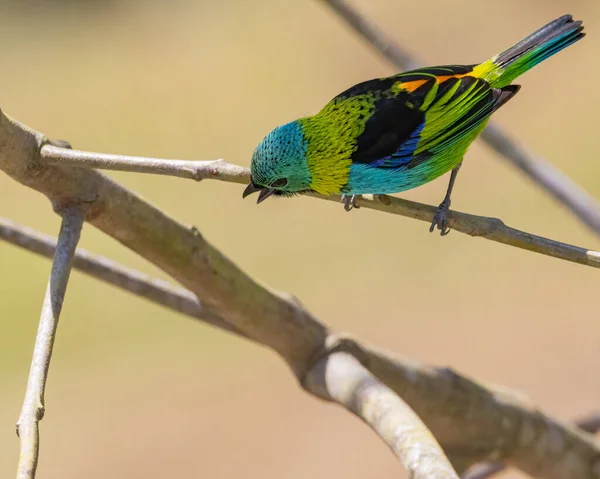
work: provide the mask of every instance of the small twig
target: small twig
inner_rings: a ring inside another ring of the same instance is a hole
[[[335,352],[321,361],[310,371],[305,379],[304,384],[308,390],[325,399],[337,402],[366,422],[389,446],[409,473],[409,477],[416,479],[459,479],[439,444],[418,416],[400,397],[363,367],[358,360],[348,353]]]
[[[159,171],[163,174],[198,179],[213,179],[241,184],[248,183],[250,176],[248,169],[219,160],[209,161],[185,162],[185,175],[178,170],[181,160],[151,159],[95,153],[66,149],[46,144],[42,149],[42,158],[52,165],[98,168],[113,170],[128,170],[130,165],[134,165],[135,171]],[[449,218],[450,228],[471,236],[475,236],[579,264],[600,268],[600,252],[579,247],[541,237],[509,227],[498,219],[451,211]],[[357,200],[357,205],[363,207],[427,222],[431,222],[436,211],[436,207],[385,195],[365,195]],[[339,203],[340,197],[313,194],[309,196]],[[142,166],[147,159],[149,163],[147,167]]]
[[[480,136],[490,147],[505,158],[567,208],[585,224],[600,235],[600,205],[596,199],[591,196],[550,163],[539,156],[529,153],[492,121]],[[344,0],[320,0],[327,5],[354,30],[354,32],[361,36],[389,61],[401,70],[412,70],[423,64],[413,56],[350,5]]]
[[[80,208],[73,207],[64,211],[60,232],[45,297],[35,343],[32,362],[23,406],[17,424],[17,433],[20,438],[20,454],[18,466],[17,479],[34,479],[38,462],[39,448],[39,422],[44,416],[44,392],[59,318],[69,278],[74,253],[79,240],[84,219],[84,214]]]
[[[474,466],[462,476],[462,479],[488,479],[498,473],[506,469],[508,465],[499,461],[494,462],[482,463]],[[600,412],[596,412],[591,415],[582,418],[575,421],[574,424],[580,429],[589,433],[594,434],[600,431]]]
[[[186,289],[174,286],[165,281],[151,277],[133,269],[121,265],[109,259],[78,248],[73,261],[73,268],[100,280],[175,311],[201,320],[209,324],[245,337],[245,334],[203,306],[195,295]],[[56,239],[25,226],[0,217],[0,238],[12,244],[49,258],[53,257],[56,246]]]

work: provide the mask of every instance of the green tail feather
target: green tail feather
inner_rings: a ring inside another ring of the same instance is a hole
[[[500,88],[508,85],[518,77],[539,63],[584,37],[582,21],[574,21],[571,15],[564,15],[541,28],[507,50],[493,58],[492,62],[498,69],[500,73],[493,83],[494,87]]]

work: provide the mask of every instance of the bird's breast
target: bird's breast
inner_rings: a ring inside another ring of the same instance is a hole
[[[352,155],[356,151],[358,138],[364,132],[367,119],[373,114],[374,102],[368,97],[361,98],[355,97],[342,100],[335,100],[326,105],[319,114],[300,120],[307,145],[307,161],[312,179],[311,187],[319,193],[329,195],[340,194],[344,186],[348,184],[352,162]]]

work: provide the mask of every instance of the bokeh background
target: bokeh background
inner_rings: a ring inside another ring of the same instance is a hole
[[[598,271],[455,233],[443,238],[429,233],[426,223],[364,210],[346,214],[341,205],[304,198],[264,202],[242,201],[240,185],[128,174],[109,174],[181,220],[193,225],[249,273],[276,288],[295,293],[317,315],[333,327],[424,363],[453,367],[473,377],[523,391],[547,411],[567,420],[599,406],[600,313]],[[52,137],[66,139],[79,149],[183,159],[221,159],[247,166],[254,146],[272,127],[317,110],[333,96],[356,82],[396,72],[317,0],[91,1],[0,1],[0,106],[10,115]],[[158,307],[74,272],[64,307],[47,390],[39,478],[107,478],[220,477],[225,478],[400,477],[396,459],[368,428],[342,409],[304,394],[284,365],[272,352]],[[489,58],[551,19],[568,12],[585,20],[588,37],[521,78],[522,93],[495,115],[496,122],[600,198],[599,74],[600,4],[597,0],[505,0],[501,3],[473,0],[412,2],[397,0],[355,0],[354,4],[427,64],[472,63]],[[50,262],[0,241],[0,478],[13,476],[19,451],[14,427],[20,408]],[[461,211],[499,217],[513,227],[592,248],[600,247],[599,240],[500,157],[478,142],[470,150],[453,195],[453,206]],[[0,174],[0,215],[55,235],[60,224],[45,198]],[[83,232],[82,246],[159,277],[165,275],[89,225]],[[402,196],[436,205],[443,199],[446,177]]]

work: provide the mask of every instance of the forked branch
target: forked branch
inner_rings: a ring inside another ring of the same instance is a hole
[[[521,465],[539,477],[546,477],[540,469],[549,453],[553,458],[551,464],[561,470],[579,468],[584,464],[572,460],[572,453],[588,455],[594,450],[586,450],[591,444],[567,429],[563,429],[553,420],[513,397],[498,393],[447,370],[434,370],[392,356],[367,345],[361,345],[349,338],[330,334],[324,346],[321,358],[303,379],[304,386],[314,394],[359,412],[359,416],[377,430],[390,447],[402,458],[403,452],[415,447],[424,448],[435,456],[438,452],[434,443],[422,447],[419,437],[425,432],[419,421],[412,421],[410,412],[397,404],[398,399],[389,399],[395,406],[386,409],[386,401],[381,401],[375,410],[357,408],[358,404],[351,399],[366,398],[365,391],[349,387],[360,382],[352,378],[364,377],[367,385],[372,384],[375,399],[388,397],[384,383],[406,402],[432,430],[461,471],[476,461],[493,454],[505,458],[514,464]],[[164,283],[164,288],[154,289],[154,283],[163,283],[131,270],[124,271],[122,267],[107,259],[86,253],[78,261],[79,251],[74,262],[74,267],[102,280],[145,297],[177,311],[213,324],[219,325],[199,303],[191,301],[192,294]],[[32,230],[7,221],[0,221],[0,238],[39,254],[51,257],[54,240]],[[358,358],[380,383],[374,383],[354,364],[347,366],[349,360],[327,362],[328,357],[340,358],[342,352],[351,353],[353,358]],[[385,424],[397,424],[397,418],[412,425],[408,430],[404,428],[379,431],[383,423],[376,423],[374,418],[387,414]],[[536,433],[526,435],[533,440],[516,446],[508,438],[520,436],[520,425]],[[591,430],[599,425],[597,414],[580,423],[582,429]],[[556,448],[556,443],[546,443],[546,438],[560,438],[563,453]],[[407,439],[400,451],[393,439],[399,437]],[[428,461],[406,464],[409,469],[423,467]],[[476,474],[491,468],[479,468],[470,472]],[[183,308],[179,307],[179,299],[187,305]],[[162,300],[165,295],[176,299]],[[395,436],[393,431],[401,432],[401,436]],[[442,465],[448,462],[439,457]],[[511,456],[520,451],[516,459]]]
[[[368,423],[390,447],[416,479],[458,479],[442,449],[416,414],[391,390],[374,377],[355,359],[347,353],[338,352],[324,359],[313,368],[305,380],[305,387],[315,394],[328,400],[337,402]],[[162,305],[238,334],[244,335],[211,312],[203,308],[193,294],[119,265],[107,259],[79,249],[74,255],[73,266],[85,273]],[[48,367],[50,347],[44,372],[38,369],[30,376],[34,386],[28,389],[28,395],[18,427],[23,444],[18,479],[34,479],[39,449],[39,438],[37,423],[43,414],[43,399],[36,401],[28,397],[38,398],[40,386],[42,395]],[[64,256],[60,239],[58,247],[52,238],[28,228],[0,218],[0,239],[47,257],[52,257],[56,250],[56,258]],[[38,335],[46,345],[52,337],[45,329],[44,334]]]
[[[374,376],[350,354],[342,352],[334,352],[318,363],[309,373],[303,383],[308,390],[325,399],[337,402],[366,422],[389,446],[408,472],[411,479],[458,479],[458,476],[438,443],[422,421],[408,405],[393,391]]]

